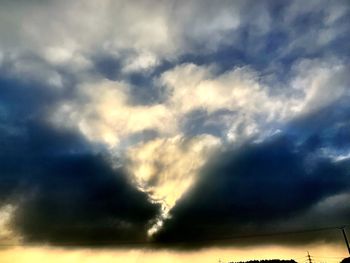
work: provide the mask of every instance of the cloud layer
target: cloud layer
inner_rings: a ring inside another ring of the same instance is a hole
[[[215,239],[227,234],[272,232],[349,223],[349,210],[343,203],[349,201],[349,159],[350,153],[349,120],[349,73],[350,7],[347,1],[287,1],[282,4],[275,1],[155,1],[151,0],[119,1],[19,1],[3,1],[0,13],[0,154],[0,213],[5,215],[0,225],[1,242],[29,242],[83,245],[154,244],[162,246],[185,241],[184,247],[194,247],[200,239],[206,245],[216,244]],[[318,234],[282,240],[292,244],[323,240]],[[266,238],[265,242],[278,242],[273,238]],[[327,239],[336,242],[330,235]]]

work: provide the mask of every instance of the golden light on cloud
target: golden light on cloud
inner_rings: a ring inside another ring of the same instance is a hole
[[[21,239],[19,235],[15,233],[13,229],[11,227],[11,222],[13,215],[15,211],[15,206],[10,204],[9,204],[1,206],[0,209],[0,246],[3,244],[15,244],[19,243]]]
[[[128,102],[128,88],[125,83],[108,81],[103,81],[105,82],[80,86],[79,93],[82,98],[81,101],[68,102],[59,108],[55,113],[53,119],[58,123],[66,125],[77,126],[84,135],[91,141],[104,143],[111,148],[118,146],[121,140],[129,135],[149,129],[153,129],[166,133],[175,129],[176,122],[171,121],[171,115],[164,105],[153,105],[149,106],[131,105]]]
[[[156,139],[146,143],[140,144],[130,148],[127,153],[127,157],[129,161],[128,168],[129,172],[134,179],[138,188],[147,193],[152,201],[162,204],[162,213],[160,221],[168,216],[168,212],[175,205],[177,200],[185,193],[194,182],[199,170],[221,143],[216,137],[205,135],[191,138],[187,138],[183,136],[178,136],[166,139]],[[161,226],[161,222],[157,222],[154,228],[150,228],[150,234],[154,233]]]

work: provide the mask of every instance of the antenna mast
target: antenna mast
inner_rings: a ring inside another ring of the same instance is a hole
[[[307,254],[308,262],[311,263],[312,263],[312,260],[310,255],[308,251],[307,250]]]

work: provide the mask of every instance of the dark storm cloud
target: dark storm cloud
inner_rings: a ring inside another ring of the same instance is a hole
[[[119,242],[127,242],[144,241],[148,221],[157,214],[157,206],[148,203],[146,196],[129,185],[122,171],[113,171],[101,156],[96,156],[89,154],[72,154],[61,157],[41,159],[37,169],[32,176],[27,174],[24,181],[17,191],[21,191],[25,188],[26,193],[19,202],[19,207],[16,212],[14,222],[15,228],[24,236],[26,241],[39,242],[47,241],[52,244],[63,245],[80,245],[84,246],[97,245],[123,245]],[[29,170],[35,170],[35,167],[30,167]],[[32,160],[31,164],[36,164]]]
[[[350,223],[350,208],[343,204],[350,201],[350,160],[336,161],[325,155],[326,150],[333,147],[337,148],[340,143],[349,150],[347,129],[349,122],[349,108],[340,110],[338,104],[291,122],[286,131],[259,143],[249,141],[238,149],[225,152],[207,165],[202,171],[198,182],[178,203],[171,211],[171,216],[165,223],[163,228],[157,236],[156,241],[160,244],[165,244],[188,248],[206,245],[215,245],[222,244],[222,239],[228,238],[227,243],[241,245],[245,244],[278,243],[298,244],[318,240],[339,240],[338,230],[331,230],[327,232],[296,235],[273,236],[232,240],[229,238],[236,236],[255,235],[325,227]]]
[[[80,245],[84,246],[130,244],[145,241],[147,229],[159,214],[159,206],[148,202],[146,194],[138,191],[131,185],[122,169],[113,169],[100,150],[109,151],[103,146],[92,146],[82,138],[80,127],[74,132],[56,128],[47,123],[48,112],[65,103],[85,104],[87,98],[76,91],[75,87],[104,79],[125,82],[128,86],[128,106],[167,104],[168,91],[157,82],[163,73],[189,61],[203,67],[215,66],[215,74],[220,74],[236,67],[249,67],[256,71],[260,81],[268,86],[272,93],[280,86],[287,93],[292,91],[293,68],[303,59],[315,59],[341,58],[341,63],[348,64],[348,44],[350,40],[349,1],[272,1],[176,1],[169,5],[159,2],[160,9],[144,1],[129,1],[124,15],[114,16],[120,8],[117,1],[109,6],[110,13],[89,1],[82,1],[72,7],[69,1],[25,0],[13,1],[7,0],[2,2],[0,30],[1,39],[0,62],[0,205],[13,204],[17,206],[12,223],[13,227],[28,242],[46,242],[59,245]],[[171,211],[171,215],[155,238],[156,244],[189,247],[201,245],[217,245],[221,237],[277,232],[347,223],[350,219],[350,208],[341,204],[350,202],[349,159],[344,158],[350,151],[350,113],[347,98],[308,116],[304,116],[285,125],[282,133],[259,143],[252,140],[233,150],[228,150],[208,163],[199,176],[199,181],[177,204]],[[186,137],[209,134],[225,140],[227,130],[237,113],[225,109],[212,112],[197,109],[183,115],[179,120],[180,134]],[[333,233],[286,238],[247,239],[246,243],[281,242],[298,244],[312,240],[335,240]],[[128,135],[128,141],[145,142],[164,137],[155,129],[147,129]],[[127,66],[149,52],[157,59],[154,65],[127,70]],[[329,83],[329,89],[339,86],[336,75]],[[267,123],[261,130],[270,130]],[[125,139],[119,145],[129,145]],[[244,244],[241,239],[235,244]],[[235,135],[241,135],[238,128]]]
[[[17,206],[11,223],[14,230],[23,236],[25,242],[41,243],[45,242],[62,246],[71,245],[93,246],[98,245],[111,245],[129,242],[144,241],[146,237],[146,230],[151,220],[158,212],[158,206],[148,202],[146,195],[138,191],[131,185],[122,169],[113,169],[103,154],[99,154],[80,136],[73,132],[53,128],[41,120],[41,115],[50,101],[44,94],[29,93],[27,88],[34,93],[35,89],[13,81],[2,79],[0,93],[1,117],[0,134],[0,203],[4,205],[9,203]]]
[[[344,97],[318,111],[303,117],[300,117],[291,122],[285,127],[286,131],[297,139],[303,146],[309,148],[306,150],[313,151],[320,149],[330,149],[335,151],[341,153],[350,149],[350,111],[348,103],[348,97],[344,95]]]

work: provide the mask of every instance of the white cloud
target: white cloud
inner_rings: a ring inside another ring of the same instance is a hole
[[[154,129],[164,134],[173,133],[176,128],[176,120],[172,119],[172,115],[166,107],[161,104],[147,106],[141,105],[131,105],[128,101],[128,96],[129,88],[127,84],[122,82],[114,82],[105,80],[105,81],[83,85],[78,88],[78,100],[68,101],[60,106],[54,113],[53,120],[61,125],[66,125],[79,128],[82,133],[89,139],[94,142],[104,143],[111,148],[118,146],[121,140],[126,138],[130,135],[149,129]]]
[[[5,59],[7,65],[10,65],[8,69],[5,69],[9,76],[13,77],[21,81],[32,81],[39,84],[45,85],[52,88],[64,88],[64,80],[61,74],[55,68],[51,67],[39,60],[31,57],[27,57],[20,53],[16,54],[13,54]]]
[[[237,68],[218,76],[214,75],[210,68],[197,66],[193,64],[185,64],[179,66],[172,70],[163,74],[162,79],[163,84],[167,86],[170,91],[170,96],[169,103],[180,112],[184,113],[189,112],[195,109],[205,109],[212,112],[221,109],[229,109],[234,110],[243,108],[247,111],[257,112],[258,111],[264,111],[265,108],[275,107],[275,102],[269,101],[266,92],[259,84],[255,73],[246,68]],[[253,102],[259,101],[259,107]]]
[[[154,130],[162,137],[171,137],[181,133],[180,123],[189,113],[195,110],[204,110],[210,113],[226,109],[228,113],[226,118],[216,119],[230,139],[240,137],[249,137],[259,131],[261,126],[273,121],[281,121],[289,117],[292,112],[292,105],[296,104],[294,100],[289,101],[283,94],[278,96],[269,95],[269,89],[260,83],[257,73],[247,68],[237,68],[220,75],[216,76],[213,67],[198,66],[191,64],[183,64],[164,73],[159,81],[167,90],[168,97],[161,103],[148,105],[136,105],[130,103],[131,90],[128,84],[123,82],[103,80],[81,85],[77,91],[77,99],[62,104],[59,109],[54,111],[54,120],[62,124],[79,128],[90,140],[107,144],[111,148],[118,146],[121,141],[134,134],[147,130]],[[210,121],[215,123],[215,119]]]
[[[135,56],[131,56],[123,63],[125,64],[123,70],[125,72],[130,72],[145,71],[152,68],[160,63],[159,62],[159,61],[155,55],[150,53],[140,53],[142,54],[138,54]]]
[[[334,102],[341,97],[350,95],[349,93],[348,84],[350,80],[349,73],[349,67],[342,62],[334,59],[315,59],[311,60],[307,59],[303,59],[296,64],[294,69],[296,73],[296,77],[292,80],[291,85],[294,90],[302,92],[302,98],[297,106],[297,112],[308,112],[316,110],[328,105]]]
[[[163,74],[161,80],[162,84],[168,88],[169,92],[169,98],[167,105],[172,108],[176,109],[177,114],[184,115],[194,110],[204,110],[208,112],[213,112],[221,110],[226,110],[231,113],[231,117],[226,118],[227,125],[222,125],[229,127],[226,132],[229,140],[234,141],[239,138],[248,137],[257,133],[261,127],[271,122],[285,121],[295,114],[294,105],[299,102],[289,97],[282,93],[274,95],[269,94],[269,87],[265,86],[259,79],[258,73],[246,67],[236,68],[217,76],[213,67],[203,67],[190,64],[185,64],[176,67],[176,68]],[[219,123],[223,119],[218,119]]]
[[[159,64],[163,59],[175,61],[184,54],[204,54],[217,50],[226,44],[239,49],[244,48],[244,52],[256,54],[261,46],[262,37],[266,36],[274,30],[273,19],[267,5],[260,3],[251,4],[250,1],[222,1],[218,2],[194,0],[186,1],[128,0],[106,1],[83,0],[73,1],[63,0],[61,1],[22,1],[18,2],[6,1],[0,11],[0,51],[33,53],[41,57],[53,66],[65,64],[71,71],[75,73],[88,69],[91,65],[91,58],[100,52],[113,55],[121,60],[122,72],[147,71]],[[344,28],[334,26],[348,11],[348,7],[339,1],[332,5],[324,1],[310,1],[301,5],[298,0],[287,6],[283,14],[285,18],[278,30],[288,34],[291,40],[283,50],[281,56],[285,55],[299,48],[310,51],[328,44],[343,32]],[[299,15],[321,10],[326,10],[323,19],[324,23],[308,34],[300,34],[291,30],[294,21]],[[241,39],[238,32],[248,26],[249,30],[248,40]],[[242,43],[248,46],[242,48]]]
[[[104,0],[98,1],[90,0],[64,1],[47,1],[42,4],[34,1],[8,2],[3,5],[0,14],[2,21],[0,28],[0,35],[5,36],[0,39],[0,48],[11,52],[20,50],[24,50],[35,53],[43,57],[53,64],[74,61],[78,57],[86,61],[88,55],[100,50],[112,54],[120,54],[126,51],[133,54],[133,58],[128,57],[123,63],[127,71],[131,69],[140,70],[156,65],[158,61],[164,58],[175,59],[180,55],[190,51],[194,52],[199,40],[209,49],[214,49],[224,41],[225,32],[236,29],[240,24],[240,14],[241,4],[225,1],[218,4],[208,1],[205,6],[201,1],[182,1],[177,3],[168,1],[144,0],[136,0],[132,1],[120,0],[116,1]]]
[[[20,50],[24,49],[40,55],[54,64],[74,60],[79,56],[86,60],[85,54],[90,54],[100,49],[106,49],[111,53],[119,53],[124,50],[131,50],[143,57],[145,52],[157,57],[172,49],[168,34],[168,23],[164,4],[157,1],[116,1],[102,0],[97,2],[90,0],[70,1],[65,0],[61,1],[48,1],[41,5],[36,4],[31,0],[29,5],[25,2],[13,4],[7,3],[0,13],[5,21],[0,28],[1,36],[8,35],[7,39],[0,41],[0,47],[6,50]]]

